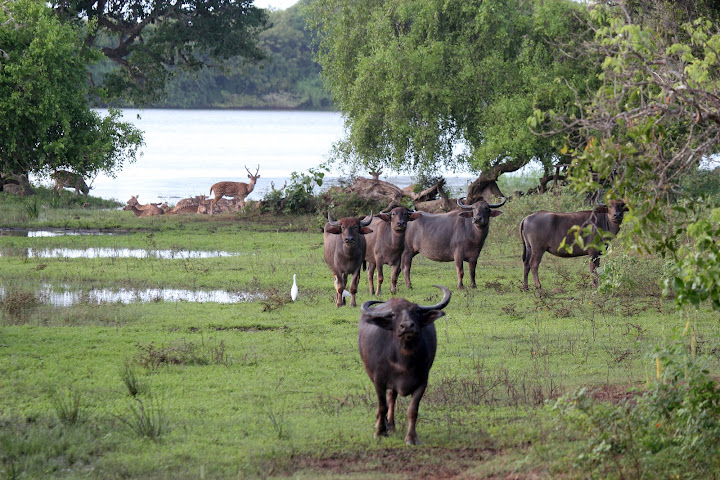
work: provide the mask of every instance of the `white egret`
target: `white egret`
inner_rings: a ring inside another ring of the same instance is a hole
[[[293,274],[293,284],[291,290],[291,297],[293,301],[297,301],[296,300],[298,296],[298,288],[296,282],[296,274]]]

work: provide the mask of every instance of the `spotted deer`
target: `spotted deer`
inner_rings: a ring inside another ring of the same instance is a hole
[[[128,210],[134,212],[135,216],[142,217],[146,217],[156,215],[161,215],[165,213],[161,208],[153,204],[144,205],[148,208],[140,210],[137,206],[127,204],[122,210]]]
[[[91,187],[87,186],[82,176],[82,175],[63,170],[57,170],[53,173],[54,185],[53,190],[58,195],[62,194],[62,188],[74,188],[76,197],[82,190],[83,195],[87,196]]]
[[[214,194],[214,199],[211,199],[210,206],[210,214],[213,214],[213,208],[216,202],[224,196],[233,197],[239,201],[239,207],[245,207],[245,199],[253,190],[257,180],[261,176],[258,174],[259,170],[259,164],[254,176],[245,165],[250,183],[238,182],[232,182],[228,181],[215,183],[212,187],[211,185],[210,194]]]

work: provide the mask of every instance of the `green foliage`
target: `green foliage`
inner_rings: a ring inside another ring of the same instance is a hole
[[[269,28],[259,35],[258,47],[268,57],[260,63],[250,64],[241,58],[231,58],[221,66],[204,68],[196,72],[180,72],[167,84],[167,96],[160,102],[153,102],[154,106],[168,106],[186,108],[217,107],[270,108],[294,108],[320,110],[333,108],[332,98],[324,88],[320,76],[320,68],[313,58],[310,33],[306,28],[301,4],[297,4],[285,10],[269,12]]]
[[[707,359],[695,354],[695,328],[689,336],[653,353],[656,366],[656,379],[645,389],[614,404],[602,403],[592,398],[587,389],[582,389],[559,400],[555,406],[569,425],[588,440],[578,449],[577,461],[581,470],[603,476],[612,474],[618,478],[641,478],[647,476],[667,478],[713,478],[720,470],[720,446],[717,441],[720,431],[720,390],[716,380],[706,366]]]
[[[309,5],[309,23],[317,32],[318,58],[326,82],[346,118],[348,134],[337,150],[338,161],[370,166],[380,164],[396,171],[418,172],[435,170],[439,167],[469,166],[473,170],[498,174],[516,170],[534,159],[551,166],[559,159],[553,138],[535,136],[526,122],[535,107],[565,111],[572,109],[576,94],[582,96],[594,82],[597,65],[588,57],[568,58],[556,46],[563,42],[576,42],[575,32],[587,36],[590,30],[582,25],[583,7],[573,1],[488,0],[466,1],[413,0],[356,2],[348,0],[314,0]],[[456,152],[459,143],[467,145],[467,151]]]
[[[69,387],[65,392],[55,391],[51,392],[51,403],[60,422],[65,425],[75,425],[85,420],[86,410],[84,403],[83,395],[80,390]]]
[[[60,168],[73,170],[84,175],[105,172],[111,174],[126,161],[134,161],[142,141],[142,134],[132,124],[119,121],[120,113],[114,110],[104,118],[91,109],[87,97],[91,91],[87,81],[87,65],[96,61],[100,55],[86,46],[80,38],[84,30],[60,22],[46,5],[28,0],[7,3],[0,13],[0,24],[10,24],[0,30],[0,44],[7,55],[0,67],[0,172],[6,175],[31,172],[46,174]]]
[[[166,82],[175,72],[185,70],[196,71],[204,65],[224,61],[237,55],[253,62],[265,57],[257,45],[258,36],[267,26],[267,11],[256,7],[249,2],[191,0],[178,5],[151,0],[143,0],[135,2],[123,1],[110,3],[88,4],[80,0],[53,3],[53,7],[59,18],[69,24],[87,25],[84,43],[102,51],[118,68],[105,69],[103,94],[105,98],[123,98],[135,103],[144,103],[161,98]]]
[[[307,172],[291,172],[290,184],[279,190],[272,190],[268,192],[264,198],[264,208],[269,211],[279,214],[304,214],[317,212],[318,208],[318,200],[315,194],[315,187],[322,187],[325,174],[330,171],[327,167],[322,165],[318,167],[309,169]]]

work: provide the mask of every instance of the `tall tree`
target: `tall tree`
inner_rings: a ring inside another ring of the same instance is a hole
[[[267,11],[254,6],[251,0],[190,0],[179,2],[172,0],[57,0],[51,4],[59,17],[66,21],[87,26],[85,43],[100,48],[106,57],[121,67],[105,74],[104,84],[108,95],[143,103],[160,98],[168,78],[178,69],[198,69],[210,63],[223,61],[234,56],[240,56],[252,61],[264,58],[263,52],[257,47],[258,34],[267,27]]]
[[[3,4],[0,14],[0,45],[3,51],[3,59],[0,63],[0,171],[4,176],[31,172],[46,174],[58,168],[69,168],[85,175],[103,171],[111,174],[126,161],[134,161],[139,147],[142,143],[142,135],[132,124],[119,121],[120,112],[112,111],[104,118],[90,108],[88,97],[87,64],[97,60],[100,54],[84,45],[79,28],[61,23],[46,5],[32,0],[15,0]]]
[[[359,2],[348,0],[313,0],[309,6],[311,24],[317,31],[318,59],[323,68],[325,79],[346,119],[348,136],[338,147],[341,157],[356,164],[374,168],[385,166],[398,171],[419,172],[436,171],[441,167],[466,167],[482,175],[479,180],[495,180],[502,173],[516,170],[532,161],[540,162],[546,169],[561,161],[556,137],[540,137],[533,134],[527,122],[534,109],[564,110],[595,83],[596,66],[589,57],[572,58],[565,55],[558,45],[575,41],[573,31],[584,33],[584,7],[569,0],[374,0]]]
[[[704,161],[720,152],[720,13],[716,0],[684,0],[679,2],[640,0],[620,0],[597,5],[592,14],[597,34],[587,48],[596,50],[603,58],[602,84],[592,99],[583,105],[582,115],[575,118],[538,115],[538,118],[557,122],[560,129],[579,130],[582,135],[568,141],[575,150],[571,175],[574,186],[587,192],[599,188],[599,179],[609,180],[609,197],[623,197],[632,208],[626,231],[633,244],[644,250],[671,258],[676,267],[672,287],[677,291],[679,302],[696,304],[710,298],[716,309],[720,309],[720,248],[717,239],[720,234],[720,210],[706,211],[714,205],[692,199],[683,205],[676,202],[683,197],[682,180]]]

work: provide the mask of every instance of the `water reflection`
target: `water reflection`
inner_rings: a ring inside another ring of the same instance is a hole
[[[262,295],[248,292],[231,292],[220,290],[193,290],[162,288],[140,289],[121,289],[117,290],[105,289],[95,289],[84,292],[66,290],[59,292],[49,285],[42,285],[36,293],[39,301],[59,307],[66,307],[81,303],[88,304],[117,303],[127,304],[131,303],[164,301],[169,302],[196,302],[200,303],[211,302],[227,304],[247,302],[262,298]],[[0,286],[0,298],[4,299],[6,295],[6,290],[5,286]]]
[[[104,231],[97,229],[55,229],[33,230],[25,228],[0,228],[0,236],[40,237],[54,237],[70,235],[70,236],[85,235],[114,235],[120,232],[116,231]]]
[[[36,258],[82,258],[86,259],[95,258],[138,258],[181,259],[198,259],[235,256],[240,254],[231,252],[217,251],[173,250],[168,249],[162,250],[154,250],[123,248],[87,248],[83,249],[55,248],[40,249],[36,248],[7,248],[0,250],[0,256]]]

